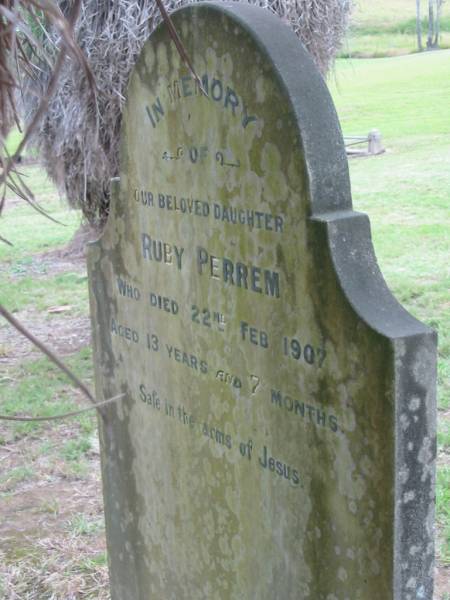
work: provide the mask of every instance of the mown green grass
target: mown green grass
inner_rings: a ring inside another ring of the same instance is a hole
[[[0,485],[5,486],[13,486],[20,482],[28,480],[34,475],[34,471],[30,465],[22,465],[9,470],[0,474]]]
[[[33,270],[33,274],[14,275],[14,269],[18,263],[13,263],[11,269],[0,274],[0,302],[11,312],[16,312],[30,307],[44,314],[52,307],[59,306],[69,306],[71,315],[87,313],[87,275],[68,272],[46,277],[42,274]],[[53,315],[46,315],[46,319],[51,320]]]
[[[409,19],[414,19],[416,12],[415,0],[354,0],[354,20],[358,25],[368,27],[375,24],[380,27],[392,27],[397,23]],[[424,16],[427,9],[427,0],[422,0],[422,12]],[[450,14],[449,9],[444,5],[443,17]]]
[[[22,415],[35,417],[40,416],[48,417],[75,410],[80,407],[75,402],[73,396],[73,385],[63,372],[45,357],[35,360],[28,360],[17,366],[9,367],[0,381],[1,410],[3,414],[18,416]],[[77,419],[85,438],[62,448],[62,454],[66,460],[72,460],[89,450],[90,445],[86,440],[93,432],[96,426],[95,413],[78,416]],[[77,376],[88,383],[92,380],[92,358],[91,349],[87,347],[65,359],[66,363]],[[49,427],[48,422],[12,422],[7,426],[16,439],[31,433],[35,434]],[[0,444],[2,439],[0,435]]]
[[[60,199],[52,183],[39,166],[23,166],[23,171],[27,183],[35,195],[41,207],[64,225],[59,224],[38,213],[24,201],[16,198],[7,200],[5,209],[0,219],[0,235],[12,242],[12,247],[0,241],[0,301],[8,310],[15,312],[30,307],[44,313],[52,306],[61,305],[71,306],[71,314],[87,314],[87,275],[78,273],[52,273],[52,262],[41,255],[60,246],[67,244],[80,224],[80,215],[78,211],[70,210],[62,199]]]
[[[438,470],[437,477],[437,520],[440,527],[439,536],[440,540],[439,547],[440,555],[443,562],[450,564],[450,466],[446,466]]]
[[[450,272],[449,267],[450,245],[450,120],[448,116],[448,99],[450,95],[450,51],[441,51],[375,60],[338,60],[335,76],[330,86],[345,135],[364,135],[374,128],[381,130],[387,152],[381,156],[349,160],[354,208],[370,214],[373,240],[377,257],[384,275],[395,296],[412,314],[438,331],[439,338],[438,361],[438,444],[441,457],[437,481],[437,519],[440,532],[438,545],[440,560],[450,565],[450,344]]]
[[[64,225],[57,224],[32,209],[25,201],[14,199],[14,204],[6,202],[6,207],[0,218],[0,235],[14,245],[12,247],[0,242],[0,264],[14,263],[25,258],[29,259],[32,253],[42,252],[67,243],[73,237],[74,231],[80,226],[80,216],[79,211],[69,210],[66,203],[59,196],[55,189],[53,184],[48,178],[41,167],[36,165],[21,167],[26,183],[32,190],[39,205],[55,219],[59,221]]]
[[[417,51],[416,30],[416,6],[414,0],[357,0],[353,11],[349,33],[340,54],[346,57],[381,57],[412,53]],[[440,48],[450,48],[450,7],[448,3],[444,3],[440,24],[441,33],[440,42]],[[422,0],[422,21],[423,45],[426,46],[426,40],[428,25],[428,2]]]
[[[70,241],[80,224],[80,212],[70,211],[40,167],[24,165],[21,170],[28,185],[32,190],[41,207],[55,219],[64,223],[60,225],[38,213],[24,201],[16,198],[7,198],[6,207],[0,219],[0,234],[11,242],[13,247],[0,242],[0,301],[11,313],[29,309],[40,313],[43,327],[52,328],[52,322],[57,316],[47,313],[50,307],[68,306],[70,317],[88,314],[87,275],[83,272],[70,272],[52,273],[53,263],[51,258],[47,259],[44,253],[65,245]],[[79,405],[73,394],[73,385],[59,369],[45,358],[11,365],[4,370],[0,379],[1,412],[7,415],[52,416],[77,409]],[[67,440],[61,447],[56,448],[45,438],[45,431],[53,426],[45,422],[11,422],[0,430],[0,444],[28,436],[43,435],[43,441],[38,452],[69,464],[67,471],[75,475],[88,468],[84,458],[91,445],[90,439],[96,428],[95,412],[74,418],[71,423],[78,433],[76,438]],[[85,348],[64,360],[84,382],[92,384],[92,360],[90,348]],[[19,468],[9,473],[3,487],[17,483],[19,475],[33,477],[28,468]],[[17,131],[13,131],[8,142],[8,147],[12,149],[20,137]],[[0,354],[9,355],[9,348],[0,347]]]
[[[94,534],[96,534],[104,529],[104,521],[103,517],[88,518],[85,514],[80,514],[72,518],[68,524],[68,530],[72,535],[81,536],[88,536]],[[99,562],[99,564],[103,564],[105,556],[103,553],[91,559]]]
[[[392,148],[396,138],[402,138],[402,149],[405,142],[414,148],[417,143],[425,150],[432,151],[444,143],[440,136],[450,134],[450,119],[448,113],[450,90],[450,51],[446,50],[377,60],[338,60],[334,76],[336,92],[335,96],[344,130],[347,134],[357,132],[367,133],[373,128],[379,128],[385,137],[387,146]],[[427,138],[431,135],[438,136],[435,140]]]
[[[448,382],[450,351],[450,312],[448,308],[450,237],[449,232],[450,182],[450,122],[446,109],[450,95],[450,51],[377,60],[339,61],[334,81],[331,86],[344,134],[363,134],[374,128],[380,129],[388,152],[380,156],[367,159],[352,159],[350,165],[354,203],[356,208],[369,213],[372,220],[373,238],[379,261],[386,279],[396,295],[416,316],[437,329],[440,337],[439,350],[440,408],[450,408],[450,386]],[[419,87],[418,80],[424,84],[424,91]]]
[[[382,32],[368,34],[358,31],[350,31],[339,53],[339,58],[378,58],[391,57],[411,54],[417,52],[417,45],[416,36],[409,34]],[[439,45],[441,49],[446,49],[450,48],[450,32],[442,32]],[[426,44],[426,37],[423,43]]]
[[[16,128],[11,130],[6,141],[6,148],[9,155],[13,155],[21,142],[23,137],[23,133]]]
[[[27,455],[27,463],[6,472],[0,478],[1,493],[6,494],[22,481],[34,479],[37,474],[31,464],[42,455],[55,463],[63,462],[65,475],[78,478],[86,476],[89,468],[88,457],[97,426],[96,413],[92,411],[70,418],[71,431],[76,432],[76,436],[56,445],[46,438],[46,432],[51,428],[56,428],[65,421],[47,422],[9,422],[6,428],[0,430],[0,445],[28,437],[32,439],[43,438],[33,454]],[[0,382],[1,411],[3,415],[41,417],[51,417],[76,410],[80,407],[73,394],[73,385],[59,369],[45,358],[25,361],[20,366],[10,367]],[[85,348],[71,356],[65,358],[65,362],[77,376],[92,387],[92,357],[90,348]]]

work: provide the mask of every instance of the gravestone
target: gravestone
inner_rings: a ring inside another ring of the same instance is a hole
[[[248,5],[194,4],[173,14],[174,22],[198,75],[197,81],[181,59],[164,24],[147,41],[130,80],[122,128],[120,181],[114,182],[111,212],[103,237],[89,249],[89,266],[98,399],[125,393],[123,403],[102,409],[100,421],[101,453],[112,599],[117,600],[411,600],[432,598],[436,340],[433,332],[410,316],[389,293],[375,260],[367,215],[352,211],[347,161],[340,128],[327,88],[296,36],[276,16]]]

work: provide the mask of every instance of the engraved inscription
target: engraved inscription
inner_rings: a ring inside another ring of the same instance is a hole
[[[225,257],[220,257],[210,254],[204,247],[197,247],[196,251],[197,261],[197,270],[200,275],[207,275],[215,280],[221,280],[225,284],[245,289],[249,291],[277,298],[280,298],[280,278],[278,272],[241,262],[235,262],[229,258]]]
[[[207,438],[210,442],[226,451],[232,451],[238,456],[252,462],[257,449],[254,440],[240,441],[223,427],[187,410],[183,403],[176,404],[162,397],[161,393],[154,388],[151,388],[144,383],[140,383],[138,391],[138,396],[142,403],[163,416],[171,418],[177,423],[182,425],[193,435]],[[294,487],[301,487],[301,479],[299,469],[274,456],[265,444],[261,446],[255,463],[261,471],[272,475],[276,484],[290,483]]]
[[[247,227],[251,231],[262,230],[282,234],[284,227],[284,217],[280,214],[274,214],[249,208],[227,206],[217,201],[209,202],[187,195],[161,193],[154,193],[149,190],[142,190],[134,189],[134,199],[146,208],[157,208],[194,217],[199,217],[233,225],[239,225]]]

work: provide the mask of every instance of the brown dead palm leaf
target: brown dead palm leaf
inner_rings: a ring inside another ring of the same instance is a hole
[[[19,158],[30,137],[46,113],[51,98],[57,89],[58,79],[65,62],[69,57],[81,67],[90,93],[95,100],[96,92],[95,81],[84,54],[75,41],[74,29],[80,10],[82,0],[74,0],[66,17],[56,1],[50,0],[5,0],[0,5],[0,202],[0,214],[4,206],[8,190],[22,198],[38,211],[51,218],[39,204],[16,166]],[[37,101],[37,107],[14,154],[10,156],[6,144],[7,135],[14,124],[21,130],[21,121],[18,106],[18,95],[23,91],[23,77],[35,78],[42,74],[44,68],[50,74],[46,86]],[[44,34],[50,25],[58,34],[59,41],[55,42]]]

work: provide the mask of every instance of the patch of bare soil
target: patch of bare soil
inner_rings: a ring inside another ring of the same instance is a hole
[[[47,426],[40,434],[29,435],[0,446],[0,597],[4,600],[48,600],[109,599],[108,576],[105,558],[105,544],[98,444],[96,433],[92,437],[90,451],[83,455],[84,468],[80,470],[80,461],[65,461],[61,450],[68,441],[80,439],[80,426],[76,421],[68,420]]]
[[[91,336],[90,322],[88,317],[71,315],[64,312],[52,315],[50,320],[46,316],[32,309],[15,313],[16,318],[36,337],[58,355],[63,357],[73,353],[90,344]],[[16,330],[6,322],[0,325],[0,370],[2,365],[9,366],[25,359],[34,359],[42,356],[41,352],[23,336],[18,334]]]
[[[62,248],[58,248],[35,255],[30,267],[37,274],[51,272],[53,275],[70,271],[84,271],[86,268],[86,261],[87,245],[91,242],[97,240],[100,235],[100,231],[84,223],[77,231],[70,242]]]
[[[109,598],[107,568],[105,562],[105,543],[103,527],[103,514],[98,451],[93,451],[90,456],[87,472],[81,477],[71,474],[66,465],[55,453],[42,454],[41,448],[42,440],[27,437],[5,447],[0,447],[0,461],[2,473],[11,473],[10,477],[4,477],[0,487],[1,504],[0,515],[0,597],[6,600],[63,600],[88,598],[105,600]],[[77,434],[72,425],[63,424],[45,432],[46,442],[57,448],[69,437]],[[24,469],[25,464],[30,472],[17,482],[13,477],[19,468]]]
[[[66,246],[37,255],[37,258],[42,260],[51,262],[53,269],[56,263],[66,264],[67,262],[73,267],[74,262],[80,261],[85,262],[87,245],[91,242],[97,240],[100,235],[100,231],[97,229],[92,227],[87,224],[83,224],[77,231],[70,242]]]
[[[51,319],[46,319],[44,315],[34,310],[23,310],[15,315],[20,322],[36,337],[58,355],[63,357],[78,351],[91,344],[91,325],[88,317],[70,315],[63,312],[53,315]],[[3,323],[0,327],[0,367],[16,364],[22,360],[42,357],[42,353],[23,336],[18,333],[9,323]]]
[[[36,254],[28,259],[26,263],[22,265],[18,276],[26,274],[35,277],[46,277],[48,274],[55,275],[68,272],[79,272],[81,273],[86,271],[86,263],[87,245],[92,242],[98,239],[100,235],[100,231],[86,224],[82,224],[78,229],[69,243],[62,247]],[[9,266],[6,262],[5,264],[0,265],[0,270],[9,270]]]
[[[90,344],[90,322],[88,317],[70,315],[70,307],[56,306],[49,309],[48,314],[44,315],[32,308],[28,308],[15,314],[17,318],[30,332],[58,355],[63,356],[73,353]],[[98,237],[99,232],[83,224],[78,230],[67,246],[44,253],[35,255],[29,264],[24,267],[24,272],[29,273],[36,277],[45,277],[49,272],[53,275],[68,272],[86,273],[86,265],[85,254],[86,244]],[[41,356],[40,352],[23,336],[17,334],[16,330],[4,321],[0,326],[0,366],[8,366],[24,359],[35,358]]]
[[[436,569],[435,574],[435,585],[434,596],[436,600],[447,600],[450,596],[450,568],[442,566]]]

